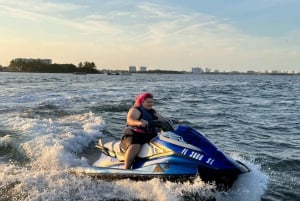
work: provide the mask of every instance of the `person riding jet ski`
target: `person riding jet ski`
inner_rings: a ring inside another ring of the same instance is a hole
[[[172,123],[179,123],[177,120],[173,121],[163,117],[156,111],[152,108],[153,104],[153,95],[148,93],[143,93],[137,97],[134,105],[129,111],[127,117],[127,126],[124,130],[123,135],[121,140],[114,140],[104,143],[102,142],[101,138],[96,146],[101,152],[98,159],[91,165],[80,166],[72,168],[71,171],[77,174],[82,174],[107,180],[122,179],[147,180],[147,179],[158,178],[165,180],[178,181],[192,180],[199,176],[205,182],[214,182],[222,187],[230,187],[239,175],[252,171],[243,163],[228,156],[202,134],[193,127],[186,125],[178,125],[175,129]]]
[[[157,136],[158,129],[152,125],[150,125],[154,120],[158,120],[162,122],[166,121],[164,117],[160,113],[153,109],[153,94],[145,92],[136,97],[135,103],[128,112],[127,117],[127,127],[123,131],[123,135],[121,139],[121,145],[124,150],[126,150],[125,155],[124,168],[130,170],[135,158],[141,149],[142,145],[146,143],[149,143],[151,139]]]

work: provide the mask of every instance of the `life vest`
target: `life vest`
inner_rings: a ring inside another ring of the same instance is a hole
[[[145,107],[139,106],[141,107],[134,107],[137,109],[141,112],[141,114],[139,118],[140,121],[142,119],[148,121],[148,122],[159,119],[154,115],[157,112],[153,109],[150,109],[150,110],[143,108]],[[136,128],[135,131],[137,132],[141,131],[142,132],[148,132],[153,133],[158,131],[154,128],[152,128],[138,127],[140,128]]]
[[[157,118],[154,114],[157,112],[153,109],[150,109],[150,110],[143,108],[145,107],[139,106],[141,107],[136,107],[136,109],[138,109],[141,113],[140,118],[139,116],[139,120],[143,119],[147,121],[150,121],[157,120]]]

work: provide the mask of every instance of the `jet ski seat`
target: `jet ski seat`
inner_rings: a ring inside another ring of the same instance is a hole
[[[125,155],[125,151],[121,146],[121,141],[112,141],[114,142],[109,142],[102,145],[104,148],[108,153],[109,155],[115,157],[120,161],[124,161]],[[148,143],[144,143],[138,155],[139,158],[146,158],[151,156],[158,152],[162,152],[159,150],[157,150],[157,147],[151,144],[151,145]],[[101,145],[98,145],[99,148]],[[103,148],[102,149],[103,151]]]

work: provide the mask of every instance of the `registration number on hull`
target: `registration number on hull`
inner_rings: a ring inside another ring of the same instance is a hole
[[[183,150],[182,148],[181,154],[182,154],[191,158],[201,161],[203,161],[208,164],[211,165],[213,164],[215,160],[213,158],[207,157],[206,157],[202,154],[195,151],[189,150],[191,149],[184,148]]]

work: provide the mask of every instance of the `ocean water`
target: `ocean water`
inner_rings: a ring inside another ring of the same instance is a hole
[[[103,75],[44,74],[32,73],[14,73],[0,72],[0,182],[0,200],[142,200],[194,200],[263,201],[299,200],[300,196],[300,76],[242,75],[161,75],[163,74]],[[71,167],[90,164],[100,153],[93,147],[100,137],[105,140],[118,139],[125,124],[126,114],[136,95],[143,91],[153,92],[155,99],[155,109],[166,117],[178,118],[182,124],[193,126],[204,134],[224,152],[248,165],[252,171],[239,177],[229,191],[218,191],[213,184],[204,184],[199,177],[192,183],[179,183],[165,182],[155,179],[148,181],[138,181],[122,180],[108,182],[70,174],[67,170]]]

